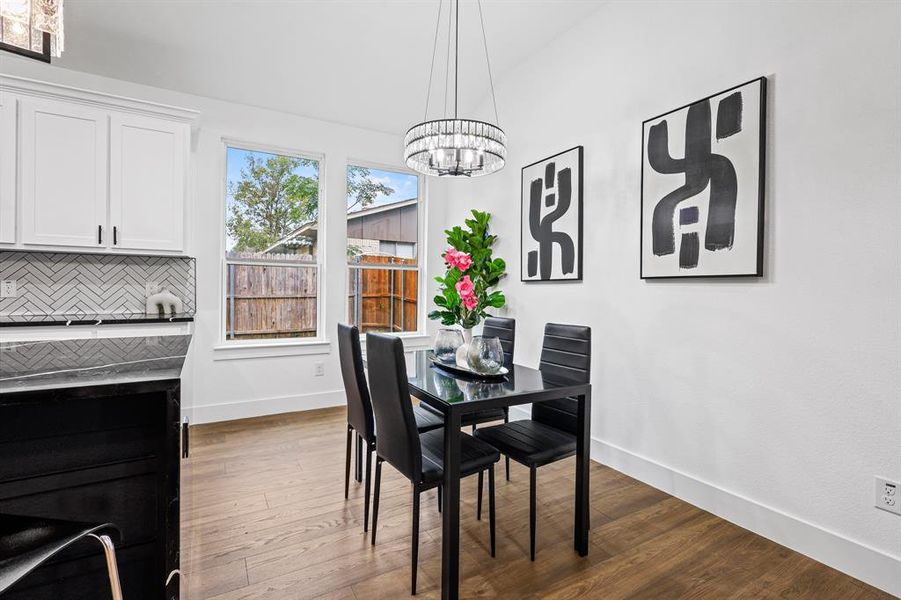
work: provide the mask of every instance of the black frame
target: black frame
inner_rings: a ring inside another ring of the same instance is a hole
[[[2,42],[0,42],[0,50],[6,51],[15,54],[43,62],[47,63],[51,63],[51,37],[49,33],[43,31],[42,42],[43,53],[39,53],[13,45]]]
[[[581,282],[583,278],[583,228],[584,216],[583,195],[584,189],[583,185],[584,175],[584,148],[581,144],[526,165],[521,168],[520,182],[521,186],[520,207],[520,260],[519,265],[520,281],[524,283],[571,282]],[[578,228],[579,240],[577,252],[578,264],[577,277],[573,278],[541,279],[524,279],[522,275],[523,247],[523,220],[525,216],[523,205],[524,195],[523,177],[525,169],[532,167],[573,151],[578,149],[578,163],[579,167],[578,186]]]
[[[766,133],[766,110],[767,80],[766,76],[760,76],[729,88],[652,117],[642,122],[642,126],[640,194],[640,217],[639,272],[641,280],[658,279],[726,278],[747,277],[763,277],[763,268],[765,209]],[[668,115],[685,109],[695,104],[746,86],[756,82],[760,82],[759,147],[758,196],[758,210],[757,263],[756,273],[698,275],[679,275],[645,276],[643,272],[643,265],[644,199],[645,128],[648,122],[656,120]]]

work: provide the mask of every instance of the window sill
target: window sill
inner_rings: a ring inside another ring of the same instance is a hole
[[[223,343],[215,346],[213,359],[217,361],[224,360],[232,360],[307,355],[326,355],[331,353],[331,342],[327,340],[306,340],[304,341],[268,341],[249,343],[243,342]]]

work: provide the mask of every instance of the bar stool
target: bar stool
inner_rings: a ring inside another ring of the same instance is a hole
[[[92,538],[99,542],[105,554],[110,585],[113,600],[123,600],[114,546],[111,536],[119,536],[118,528],[109,523],[95,524],[4,514],[0,514],[0,595],[44,563],[66,548],[84,538]]]

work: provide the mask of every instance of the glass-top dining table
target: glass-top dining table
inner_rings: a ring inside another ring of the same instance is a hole
[[[573,538],[574,550],[581,556],[588,555],[589,509],[589,454],[591,385],[553,380],[540,370],[519,365],[508,365],[509,373],[501,378],[483,379],[453,372],[432,364],[426,349],[412,352],[412,364],[408,363],[408,382],[411,395],[440,412],[444,418],[444,466],[442,528],[442,598],[455,599],[459,597],[460,444],[462,415],[480,411],[571,397],[578,400],[576,465]]]

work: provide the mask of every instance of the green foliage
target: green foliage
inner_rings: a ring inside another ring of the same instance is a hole
[[[234,250],[259,252],[265,249],[304,223],[315,221],[318,216],[318,163],[312,160],[285,156],[269,156],[265,158],[248,153],[239,182],[230,184],[229,191],[234,201],[231,206],[226,225],[229,236],[236,240]],[[296,172],[302,165],[316,168],[316,176],[302,176]]]
[[[472,218],[464,220],[465,227],[456,226],[445,231],[449,245],[456,250],[467,253],[471,257],[472,263],[466,271],[462,272],[456,267],[449,266],[444,275],[434,278],[439,284],[439,294],[432,299],[437,308],[428,314],[428,319],[439,320],[445,325],[459,324],[465,328],[475,327],[487,314],[489,308],[501,308],[506,304],[503,292],[491,291],[505,275],[506,264],[502,258],[492,258],[492,247],[497,237],[488,233],[490,217],[490,213],[471,210]],[[465,275],[469,276],[474,285],[474,292],[479,304],[473,309],[468,311],[454,285]]]
[[[357,207],[361,208],[365,208],[373,202],[375,198],[381,195],[389,196],[394,193],[394,189],[380,182],[372,181],[370,170],[364,167],[348,165],[347,170],[347,208],[348,212]]]

